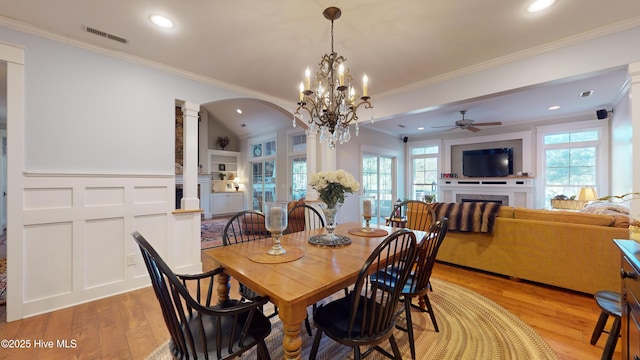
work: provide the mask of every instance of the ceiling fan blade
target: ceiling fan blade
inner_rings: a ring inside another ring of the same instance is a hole
[[[482,123],[473,123],[473,126],[487,126],[502,125],[502,122],[486,122]]]
[[[474,126],[467,126],[466,129],[472,132],[477,132],[481,130],[482,129],[477,128]]]

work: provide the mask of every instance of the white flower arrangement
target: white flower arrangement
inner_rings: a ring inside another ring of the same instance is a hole
[[[333,171],[321,172],[310,175],[309,185],[314,189],[318,191],[320,200],[327,204],[328,208],[333,208],[337,202],[344,203],[345,193],[353,193],[359,191],[360,185],[351,174],[341,169]]]

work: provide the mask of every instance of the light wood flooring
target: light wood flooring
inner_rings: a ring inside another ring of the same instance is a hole
[[[0,359],[142,359],[169,338],[153,291],[151,287],[10,323],[4,321],[4,306],[0,307],[0,339],[31,340],[31,349],[8,350],[0,348]],[[599,314],[599,310],[590,296],[527,283],[438,263],[435,267],[433,276],[465,287],[483,295],[509,310],[537,331],[558,354],[561,360],[580,359],[599,359],[608,334],[602,335],[597,345],[593,346],[589,344],[592,331]],[[77,347],[69,349],[54,348],[58,340],[75,340]],[[53,341],[54,349],[33,348],[36,340]],[[203,254],[203,263],[206,269],[213,267],[212,260]],[[620,341],[613,359],[620,359]]]

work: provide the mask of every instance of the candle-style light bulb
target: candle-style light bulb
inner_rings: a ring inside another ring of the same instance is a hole
[[[363,83],[363,95],[364,97],[368,96],[368,78],[366,74],[364,74],[362,79]]]
[[[338,70],[339,78],[339,84],[340,86],[344,86],[344,78],[345,80],[344,71],[344,65],[341,63],[339,66]]]
[[[299,93],[300,98],[300,102],[303,102],[304,96],[304,85],[302,81],[299,86],[299,90],[300,94]]]
[[[306,86],[304,90],[309,90],[310,88],[310,70],[307,66],[305,73],[305,86]]]

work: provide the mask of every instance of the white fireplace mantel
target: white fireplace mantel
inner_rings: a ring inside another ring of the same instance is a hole
[[[517,207],[523,207],[532,208],[534,203],[534,193],[535,189],[534,178],[528,177],[498,177],[496,178],[445,178],[439,179],[438,184],[439,196],[442,202],[457,202],[458,195],[487,195],[504,196],[508,197],[508,204],[502,204]]]

